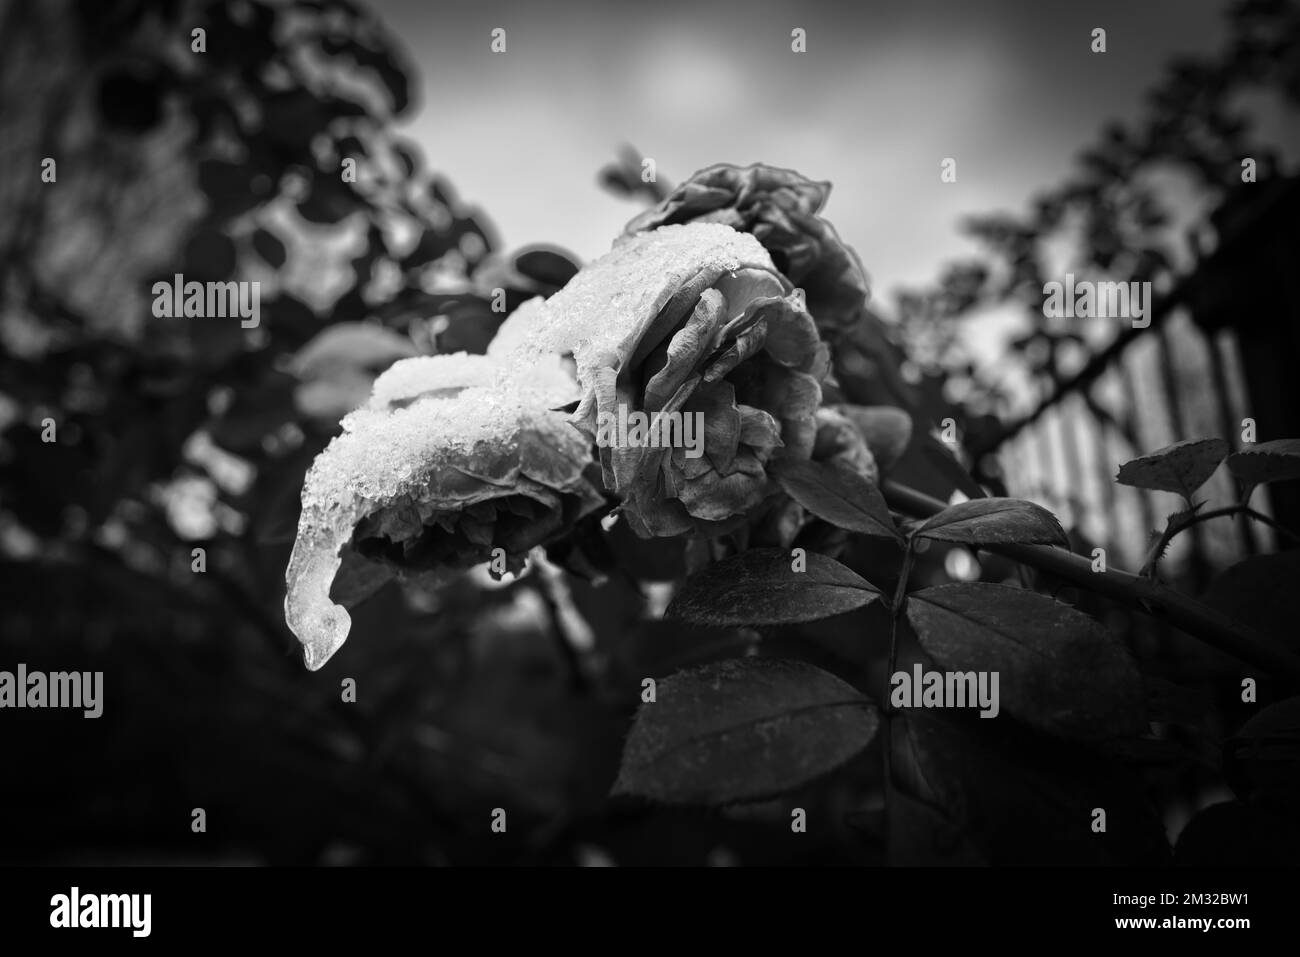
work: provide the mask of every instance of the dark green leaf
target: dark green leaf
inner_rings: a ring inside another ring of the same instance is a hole
[[[950,506],[928,520],[917,529],[918,536],[942,541],[975,545],[1004,543],[1051,544],[1069,548],[1068,538],[1056,518],[1046,509],[1026,501],[1007,498],[978,498]]]
[[[1300,742],[1300,697],[1292,697],[1266,707],[1244,724],[1234,737],[1239,741],[1264,741],[1274,739],[1281,739],[1291,742]]]
[[[1248,491],[1258,484],[1300,478],[1300,439],[1283,439],[1252,445],[1229,456],[1227,462],[1230,471]]]
[[[1103,738],[1140,732],[1144,721],[1142,688],[1139,674],[1125,647],[1093,618],[1037,592],[988,583],[952,583],[909,594],[905,611],[923,648],[944,670],[998,672],[1000,704],[1007,712],[1038,729],[1070,738]]]
[[[797,788],[843,764],[871,742],[880,720],[871,702],[846,682],[812,665],[798,661],[755,657],[732,659],[681,672],[659,682],[655,702],[642,704],[625,746],[613,794],[633,796],[669,803],[714,805],[769,798]]]
[[[883,497],[876,486],[850,467],[841,463],[821,463],[803,461],[782,464],[775,472],[777,480],[783,490],[808,511],[831,524],[849,531],[901,541]]]
[[[1300,549],[1281,553],[1253,556],[1226,569],[1214,579],[1202,600],[1232,619],[1293,648],[1300,647],[1300,636],[1295,625],[1300,619],[1300,590],[1296,586],[1300,581]]]
[[[1300,798],[1300,697],[1292,697],[1265,707],[1244,724],[1226,744],[1224,770],[1229,783],[1240,797],[1267,795],[1272,798],[1289,797],[1288,804],[1293,807]]]
[[[1229,447],[1223,439],[1207,438],[1182,441],[1129,461],[1120,466],[1116,482],[1139,488],[1173,492],[1188,498],[1207,481],[1228,453]]]
[[[954,453],[953,448],[927,431],[915,431],[910,444],[899,464],[897,479],[919,490],[944,499],[950,498],[952,491],[958,490],[971,499],[982,498],[987,494],[973,478]]]
[[[993,721],[959,723],[933,712],[909,711],[895,718],[891,726],[892,766],[897,788],[949,823],[946,829],[929,820],[919,822],[948,846],[893,863],[920,865],[969,861],[968,841],[986,862],[995,865],[1158,865],[1168,863],[1169,849],[1162,822],[1145,801],[1138,775],[1081,747],[1044,739],[1030,740],[1022,730]],[[1106,811],[1106,832],[1092,832],[1094,808]],[[918,841],[911,840],[911,850],[916,853]]]
[[[864,607],[881,596],[879,590],[838,562],[817,553],[805,552],[806,570],[795,572],[792,567],[794,560],[790,552],[782,549],[755,549],[711,565],[685,582],[666,611],[665,616],[706,624],[729,626],[781,624],[817,620]]]

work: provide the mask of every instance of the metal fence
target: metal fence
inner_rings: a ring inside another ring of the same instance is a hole
[[[1300,346],[1300,314],[1297,310],[1296,268],[1300,266],[1299,191],[1295,179],[1278,181],[1254,195],[1234,197],[1213,216],[1218,246],[1153,305],[1150,327],[1125,329],[1106,347],[1091,355],[1080,371],[1051,390],[1024,415],[1007,421],[972,451],[979,469],[1004,475],[1009,494],[1037,501],[1053,510],[1090,547],[1104,547],[1111,562],[1134,569],[1143,563],[1151,543],[1150,530],[1163,525],[1166,514],[1183,506],[1173,493],[1142,491],[1115,483],[1118,463],[1183,439],[1218,435],[1234,449],[1243,447],[1243,421],[1254,420],[1257,441],[1300,436]],[[1277,547],[1272,529],[1236,518],[1203,523],[1175,542],[1162,567],[1203,589],[1213,572],[1247,555]],[[1286,522],[1295,512],[1294,490],[1264,487],[1256,491],[1253,506]],[[1223,505],[1235,499],[1236,491],[1226,469],[1218,470],[1199,496]]]

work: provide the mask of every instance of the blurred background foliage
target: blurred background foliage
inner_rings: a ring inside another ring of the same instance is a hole
[[[0,861],[326,863],[876,863],[934,839],[935,824],[921,807],[887,836],[879,828],[879,760],[853,762],[800,794],[721,812],[618,806],[607,798],[642,679],[745,651],[759,636],[659,622],[666,592],[644,584],[679,566],[681,545],[613,541],[633,567],[598,584],[570,575],[568,588],[595,645],[575,662],[564,609],[531,578],[502,586],[474,573],[433,594],[390,582],[354,611],[353,639],[320,674],[307,673],[282,617],[285,572],[304,471],[383,368],[406,354],[483,350],[506,313],[492,311],[493,289],[505,289],[506,310],[563,286],[579,265],[568,251],[542,246],[504,252],[485,215],[462,200],[393,124],[411,109],[412,68],[382,24],[351,0],[56,0],[34,5],[10,0],[0,10],[0,500],[0,667],[105,671],[105,714],[93,722],[44,711],[8,712],[0,726],[6,780]],[[1093,261],[1134,258],[1134,276],[1166,265],[1158,246],[1114,221],[1121,214],[1155,222],[1147,196],[1112,197],[1132,161],[1128,147],[1091,153],[1096,176],[1043,204],[1034,222],[977,221],[1005,268],[966,266],[908,300],[898,331],[872,312],[835,348],[840,398],[905,407],[926,427],[954,415],[969,438],[999,422],[991,389],[970,386],[955,396],[946,382],[975,374],[949,333],[973,300],[1019,295],[1042,279],[1023,250],[1079,199]],[[790,652],[857,679],[878,665],[859,636],[882,625],[874,609],[763,634],[764,653]],[[173,277],[261,282],[261,322],[153,319],[151,284]],[[1221,781],[1214,737],[1187,736],[1183,764],[1149,773],[1145,785],[1175,830]],[[1164,716],[1221,735],[1242,716],[1178,682],[1226,667],[1180,649],[1163,690]],[[981,492],[926,428],[920,428],[895,477],[934,496]],[[916,569],[920,584],[955,578],[1019,579],[1013,566],[938,547]],[[600,185],[648,201],[632,149],[597,174]],[[1032,791],[1037,755],[1068,777],[1093,773],[1082,757],[1020,749],[1015,760]],[[885,585],[888,558],[859,543],[843,560]],[[1075,593],[1074,598],[1136,642],[1132,621]],[[1121,841],[1117,859],[1162,860],[1168,849]],[[1037,837],[1006,834],[1005,860],[1032,854]],[[791,835],[788,806],[831,824]],[[1060,336],[1051,339],[1034,373],[1053,377]],[[1261,53],[1250,47],[1233,70],[1258,73]],[[494,807],[509,811],[507,834],[489,832]],[[1173,131],[1156,129],[1138,150],[1157,151]],[[207,811],[207,833],[191,833],[191,809]],[[1183,71],[1190,81],[1216,89],[1224,78]],[[1058,834],[1053,852],[1091,855]],[[356,704],[341,701],[342,679],[357,680]],[[57,181],[41,182],[43,158],[57,160]],[[339,176],[344,159],[358,159],[356,183]],[[56,422],[58,442],[41,442],[44,419]],[[1164,113],[1181,115],[1187,104],[1171,92]],[[193,572],[193,548],[205,549],[206,571]],[[203,28],[206,52],[194,53],[192,30]],[[987,470],[980,477],[997,493],[1003,477]],[[1294,72],[1277,74],[1294,93]]]
[[[1227,6],[1217,51],[1172,58],[1153,87],[1141,93],[1135,119],[1105,123],[1060,181],[1027,197],[1022,211],[967,216],[960,228],[981,246],[979,255],[948,264],[931,285],[902,291],[896,302],[899,333],[920,370],[946,373],[944,397],[956,404],[967,461],[979,481],[1008,481],[1013,492],[1053,507],[1067,524],[1127,562],[1139,563],[1151,529],[1174,499],[1116,490],[1113,481],[1115,463],[1181,439],[1214,434],[1238,444],[1244,417],[1255,420],[1260,441],[1300,434],[1300,397],[1293,372],[1300,360],[1300,314],[1289,267],[1300,241],[1294,217],[1300,198],[1300,155],[1295,134],[1300,92],[1300,6],[1287,0],[1243,0]],[[1151,282],[1154,291],[1150,329],[1043,314],[1044,284],[1070,274],[1082,281]],[[1189,589],[1203,591],[1215,570],[1272,545],[1270,537],[1227,525],[1190,536],[1174,555]],[[1270,508],[1286,525],[1300,524],[1300,489],[1287,485],[1270,490]],[[1007,348],[992,361],[979,361],[970,347],[995,315]],[[1218,499],[1233,494],[1225,471],[1211,487]]]
[[[310,680],[282,617],[284,577],[304,471],[380,371],[405,354],[483,349],[505,314],[491,311],[491,289],[505,288],[507,307],[559,287],[576,268],[563,253],[539,248],[501,256],[489,223],[424,166],[419,150],[393,133],[392,120],[409,109],[409,68],[379,22],[353,3],[149,2],[6,3],[0,17],[0,133],[9,170],[0,195],[0,392],[0,630],[5,662],[106,671],[108,704],[100,721],[69,723],[39,712],[15,712],[0,730],[11,766],[0,855],[7,859],[130,858],[303,862],[366,860],[433,861],[518,853],[529,815],[547,820],[600,792],[599,761],[577,760],[587,734],[616,725],[583,719],[590,702],[569,699],[539,611],[505,589],[484,597],[478,588],[410,601],[390,586],[358,616],[358,631],[389,640],[359,643],[325,680]],[[181,272],[187,279],[260,281],[261,322],[153,319],[151,285]],[[503,803],[516,815],[510,837],[489,847],[471,822]],[[357,705],[340,702],[342,676],[358,680]],[[209,833],[190,833],[191,808],[206,808]],[[42,158],[56,159],[56,182],[40,182]],[[45,418],[57,422],[57,443],[40,441]],[[355,184],[340,175],[344,158],[358,160]],[[193,548],[205,549],[206,572],[193,572]],[[192,50],[194,28],[206,30],[205,53]]]

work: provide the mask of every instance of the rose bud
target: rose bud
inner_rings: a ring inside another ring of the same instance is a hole
[[[873,484],[879,480],[879,472],[874,455],[862,433],[853,420],[837,407],[821,407],[816,412],[817,430],[812,459],[817,462],[839,463],[848,467]]]

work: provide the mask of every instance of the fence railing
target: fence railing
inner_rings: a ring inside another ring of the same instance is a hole
[[[970,450],[979,472],[994,462],[1011,495],[1032,499],[1054,510],[1090,547],[1104,547],[1113,561],[1134,568],[1142,565],[1151,543],[1150,532],[1182,504],[1175,494],[1138,490],[1115,483],[1118,463],[1183,439],[1219,435],[1235,449],[1242,447],[1243,420],[1255,420],[1258,429],[1294,427],[1293,383],[1300,373],[1294,362],[1296,331],[1300,326],[1289,271],[1280,267],[1290,254],[1300,266],[1293,215],[1300,196],[1295,180],[1277,184],[1265,201],[1242,216],[1239,202],[1217,215],[1219,247],[1154,303],[1148,328],[1126,328],[1085,362],[1077,373],[1048,390],[1026,413],[1006,419],[1000,428]],[[1246,556],[1276,547],[1272,530],[1235,518],[1198,525],[1176,542],[1163,567],[1186,574],[1192,587],[1203,588],[1214,571]],[[1221,468],[1204,488],[1200,496],[1225,504],[1237,495],[1230,476]],[[1224,314],[1243,285],[1249,285],[1255,314]],[[1252,502],[1261,511],[1272,514],[1268,488],[1260,488]],[[1294,436],[1264,432],[1257,440]],[[1243,354],[1242,336],[1249,337],[1249,354]],[[1274,388],[1251,377],[1275,379]],[[1261,351],[1273,360],[1261,367]]]

